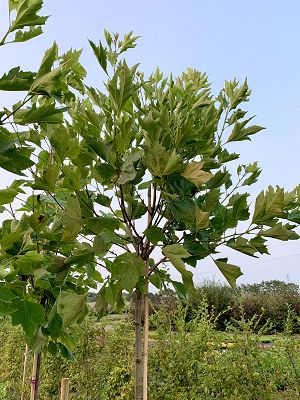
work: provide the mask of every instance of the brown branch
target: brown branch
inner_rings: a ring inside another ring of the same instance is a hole
[[[149,269],[148,274],[148,278],[155,270],[155,268],[156,270],[158,266],[164,262],[166,262],[168,260],[167,257],[164,257],[160,260]]]

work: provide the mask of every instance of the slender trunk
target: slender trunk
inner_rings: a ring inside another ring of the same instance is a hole
[[[147,279],[147,282],[144,295],[144,335],[143,358],[143,400],[147,400],[148,396],[148,358],[149,336],[149,283]],[[152,217],[152,213],[155,208],[155,189],[153,196],[154,197],[153,202],[153,209],[152,206],[151,184],[148,189],[148,227],[152,226],[151,225]],[[148,277],[149,269],[148,257],[145,261],[145,276]]]
[[[38,398],[38,393],[39,379],[40,371],[41,357],[41,353],[37,354],[34,354],[33,365],[32,373],[31,386],[31,395],[30,400],[37,400]]]
[[[149,286],[147,282],[147,286],[144,295],[144,342],[143,363],[143,400],[147,400],[148,396],[147,397],[148,391],[148,355],[149,333],[149,295],[148,297]],[[148,269],[148,263],[146,263],[147,267],[147,271]]]
[[[26,345],[24,354],[23,369],[23,373],[22,382],[21,393],[20,400],[24,400],[24,395],[26,382],[26,378],[28,362],[28,357],[29,349],[27,343]]]
[[[143,388],[143,376],[142,353],[143,348],[142,337],[142,295],[140,290],[136,288],[135,309],[135,352],[136,360],[135,383],[135,400],[142,400]]]

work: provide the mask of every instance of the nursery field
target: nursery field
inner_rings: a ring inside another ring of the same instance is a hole
[[[152,315],[151,322],[149,361],[149,400],[186,400],[239,399],[243,400],[299,399],[300,373],[299,336],[290,334],[291,326],[295,324],[295,317],[290,314],[281,333],[270,334],[271,327],[267,323],[261,326],[259,316],[247,320],[242,317],[230,324],[224,332],[216,330],[216,321],[208,309],[207,303],[203,303],[188,319],[189,308],[179,306],[171,313],[162,308]],[[72,332],[73,340],[69,344],[73,351],[74,360],[63,360],[59,355],[44,355],[42,359],[40,387],[40,398],[44,400],[54,400],[59,399],[60,380],[64,377],[70,378],[70,400],[128,400],[134,398],[134,328],[130,314],[116,315],[108,315],[99,322],[92,311],[89,317]],[[1,319],[0,340],[2,344],[0,355],[0,400],[19,400],[23,369],[24,338],[20,327],[12,327],[9,320]],[[29,398],[30,360],[28,370],[27,385],[24,398]]]

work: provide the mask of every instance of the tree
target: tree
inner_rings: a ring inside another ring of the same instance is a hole
[[[85,76],[85,72],[78,62],[80,51],[70,51],[59,57],[56,42],[46,52],[37,72],[23,71],[18,67],[13,68],[0,78],[0,90],[27,93],[23,100],[13,105],[11,109],[3,108],[0,113],[0,168],[22,177],[14,180],[9,187],[0,190],[0,209],[4,219],[0,233],[1,246],[0,285],[0,315],[10,315],[13,324],[21,324],[24,330],[27,342],[35,354],[35,371],[32,383],[32,399],[37,399],[41,349],[46,348],[53,353],[60,351],[64,357],[73,358],[69,350],[71,337],[68,327],[74,322],[82,320],[86,312],[87,285],[72,276],[74,272],[71,258],[65,263],[66,258],[72,254],[72,248],[60,239],[62,235],[57,224],[59,195],[52,196],[53,187],[58,170],[51,155],[39,150],[48,145],[50,131],[62,132],[65,128],[63,115],[67,108],[63,106],[69,104],[75,96],[71,89],[82,91],[83,87],[81,80]],[[10,0],[9,5],[9,13],[15,12],[15,19],[11,21],[8,29],[0,43],[0,46],[29,40],[42,33],[42,26],[48,18],[38,14],[42,6],[42,0]],[[43,191],[38,190],[42,185]]]
[[[299,224],[300,186],[288,194],[278,187],[270,187],[257,197],[251,216],[247,188],[256,182],[261,172],[257,164],[239,165],[235,175],[226,165],[239,158],[239,154],[229,152],[231,142],[247,140],[264,128],[251,124],[241,107],[251,94],[246,81],[240,84],[235,80],[227,83],[216,98],[212,95],[206,74],[190,69],[177,78],[165,78],[158,69],[146,80],[136,65],[130,68],[122,57],[124,52],[135,47],[137,38],[131,32],[123,37],[105,31],[106,44],[89,41],[106,79],[103,90],[82,85],[86,73],[78,61],[80,53],[73,50],[58,58],[56,43],[47,51],[38,72],[27,77],[19,70],[0,78],[0,89],[6,81],[26,80],[28,96],[11,111],[5,110],[0,128],[3,138],[3,151],[9,146],[19,151],[27,151],[27,164],[20,161],[18,169],[11,172],[28,175],[0,192],[4,212],[11,212],[12,218],[4,222],[1,231],[2,264],[1,303],[4,313],[11,315],[13,322],[23,324],[30,346],[46,343],[50,351],[60,350],[67,355],[68,325],[84,317],[86,293],[89,287],[101,286],[97,299],[97,307],[103,314],[109,306],[119,309],[123,307],[122,291],[135,292],[136,320],[136,378],[135,399],[147,399],[147,299],[149,281],[158,288],[170,284],[180,296],[193,296],[194,290],[192,269],[205,257],[212,257],[217,267],[233,287],[241,273],[240,268],[217,256],[219,246],[224,245],[253,257],[268,253],[267,239],[289,240],[299,238],[293,229]],[[25,204],[18,206],[23,214],[18,223],[13,202],[20,194],[25,196]],[[174,280],[165,267],[170,262],[182,277],[181,281]],[[145,311],[144,344],[143,350],[141,316],[143,298]],[[30,328],[18,310],[21,306],[30,317]],[[24,1],[17,4],[28,9],[39,1]],[[28,130],[21,137],[18,126],[27,126]],[[13,133],[2,126],[9,121],[14,129]],[[71,88],[79,90],[80,96],[75,96]],[[58,108],[58,102],[69,107]],[[27,199],[28,187],[33,190]],[[63,112],[69,116],[63,120]]]
[[[105,311],[108,305],[118,308],[123,306],[122,290],[135,291],[136,321],[136,378],[135,399],[147,399],[147,346],[148,312],[147,299],[149,281],[158,288],[167,283],[172,284],[180,296],[193,295],[194,289],[191,268],[197,267],[197,262],[210,256],[232,287],[241,273],[240,268],[216,256],[220,244],[253,257],[268,253],[267,238],[289,240],[299,238],[293,229],[299,224],[300,187],[289,193],[278,187],[270,187],[258,196],[251,217],[246,188],[256,182],[261,172],[256,162],[249,165],[239,164],[235,178],[225,164],[237,159],[239,155],[228,151],[231,142],[248,140],[264,128],[249,124],[253,117],[245,119],[246,112],[239,108],[242,103],[249,100],[250,91],[246,81],[240,85],[237,81],[227,82],[216,99],[212,96],[206,74],[190,69],[177,78],[167,78],[158,70],[145,80],[137,65],[131,67],[121,58],[124,51],[135,46],[137,38],[130,33],[120,39],[118,34],[105,33],[106,45],[90,43],[97,59],[107,78],[104,92],[88,86],[84,100],[79,100],[71,112],[72,127],[81,139],[81,161],[75,160],[71,169],[86,190],[83,200],[79,185],[74,192],[81,209],[80,219],[82,232],[90,238],[88,243],[82,243],[85,247],[84,253],[93,255],[108,274],[100,290],[97,301],[98,309]],[[144,296],[145,319],[144,336],[144,376],[142,377],[142,344],[141,321],[142,296]],[[169,261],[181,274],[182,282],[175,281],[163,267]],[[242,230],[239,224],[250,220],[248,227]]]

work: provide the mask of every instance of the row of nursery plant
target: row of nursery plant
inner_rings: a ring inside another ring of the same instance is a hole
[[[150,310],[150,315],[162,309],[171,313],[181,304],[188,305],[187,322],[202,303],[204,298],[207,302],[209,311],[213,316],[218,317],[216,321],[216,328],[223,331],[231,321],[240,319],[241,311],[246,321],[258,315],[261,317],[257,328],[260,329],[266,322],[271,323],[271,328],[270,332],[274,333],[284,331],[286,321],[291,312],[294,317],[291,329],[294,334],[299,333],[299,326],[296,318],[300,316],[300,287],[295,283],[288,283],[277,280],[272,280],[254,284],[243,285],[233,288],[224,283],[213,281],[205,281],[197,288],[193,296],[187,301],[178,297],[175,292],[170,289],[166,289],[163,291],[149,294]],[[134,306],[131,295],[125,295],[127,307],[133,316],[134,311]],[[92,303],[96,302],[96,293],[89,293],[89,301]]]
[[[186,316],[189,311],[187,307],[178,307],[172,315],[162,309],[151,318],[156,330],[150,337],[149,370],[149,399],[154,400],[238,399],[299,399],[300,381],[300,357],[298,353],[299,344],[296,338],[289,335],[290,317],[286,321],[284,334],[276,337],[276,341],[265,350],[262,340],[263,336],[270,329],[268,324],[257,330],[259,317],[247,322],[243,317],[224,332],[215,330],[215,320],[209,312],[207,304],[202,303],[198,310],[187,323]],[[112,400],[131,399],[134,395],[134,340],[133,325],[129,322],[119,322],[109,329],[105,317],[101,324],[95,322],[93,314],[72,332],[70,345],[73,349],[74,359],[71,363],[62,359],[60,355],[43,355],[40,388],[41,399],[52,400],[59,398],[60,378],[67,376],[71,381],[70,399],[83,400]],[[12,327],[5,318],[1,323],[0,335],[1,343],[6,342],[0,353],[0,400],[16,400],[20,398],[23,365],[24,337],[19,327]]]

